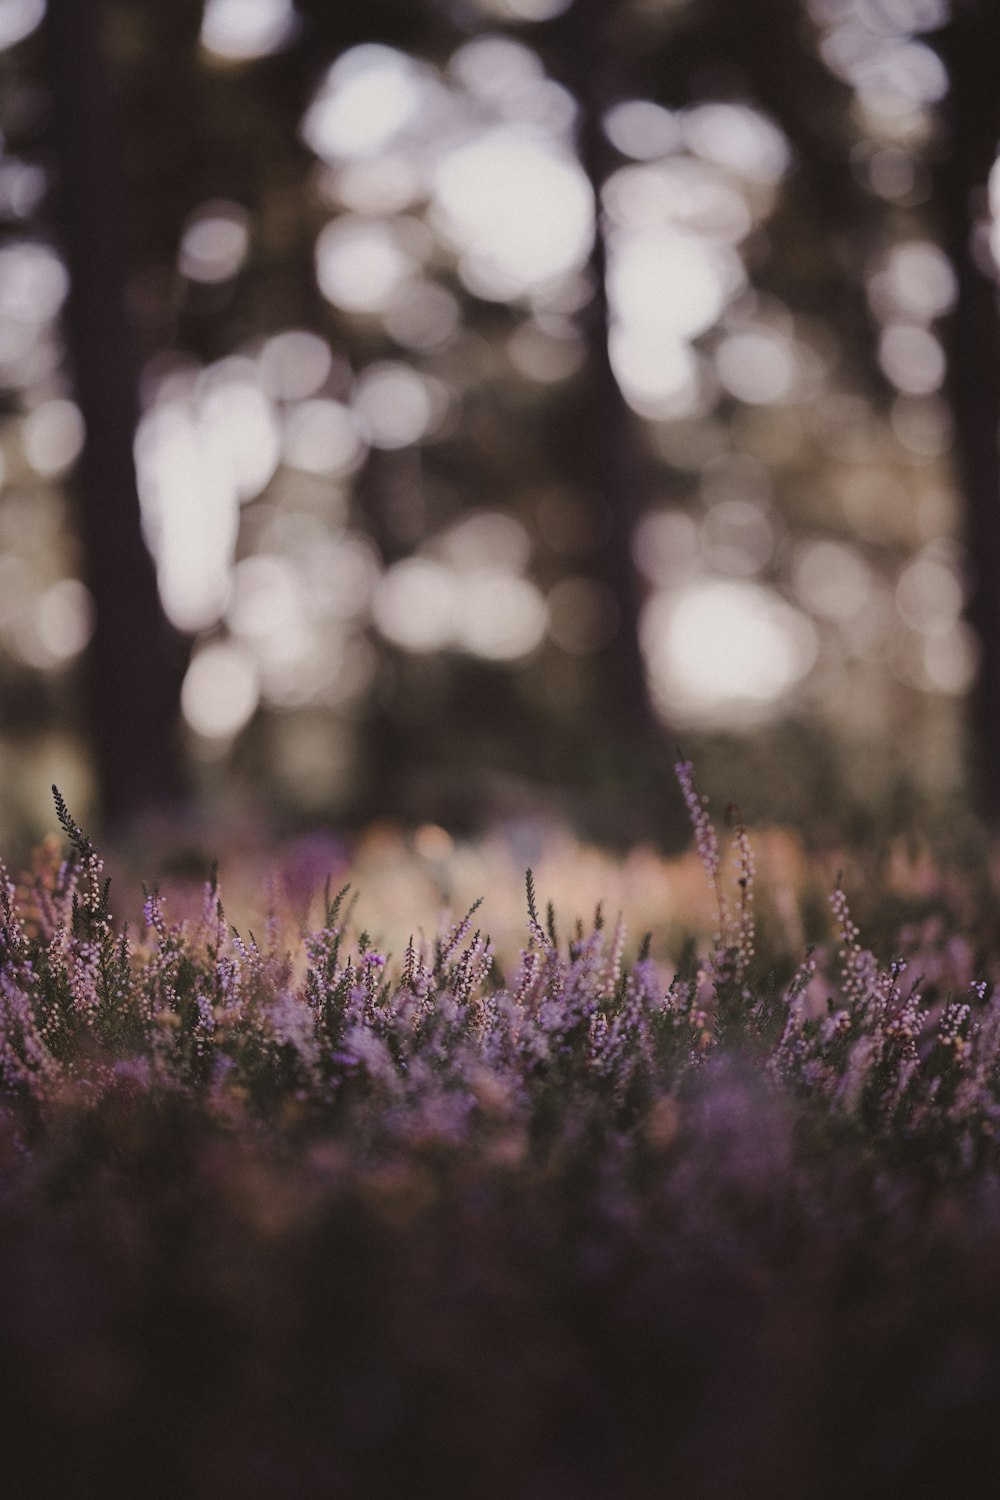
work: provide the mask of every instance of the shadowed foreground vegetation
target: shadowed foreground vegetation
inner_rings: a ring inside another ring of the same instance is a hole
[[[973,974],[964,917],[900,930],[898,948],[876,957],[864,947],[841,886],[831,894],[831,942],[792,962],[778,930],[757,939],[753,850],[741,827],[725,860],[687,763],[677,768],[717,910],[717,935],[670,973],[601,916],[564,934],[527,879],[527,942],[502,976],[476,911],[391,964],[354,925],[348,895],[326,896],[321,926],[303,935],[277,910],[259,939],[228,927],[215,878],[206,884],[201,915],[174,924],[155,889],[146,894],[142,932],[116,926],[99,857],[56,794],[70,858],[42,856],[20,884],[3,875],[0,941],[0,1358],[7,1495],[340,1496],[415,1494],[565,1500],[595,1497],[982,1494],[1000,1452],[994,1416],[1000,1392],[1000,1001],[991,987],[995,953]],[[932,901],[946,912],[952,889],[943,880]]]

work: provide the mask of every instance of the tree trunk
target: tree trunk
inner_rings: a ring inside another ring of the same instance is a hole
[[[75,392],[86,426],[86,442],[76,476],[79,528],[85,555],[85,576],[96,605],[96,628],[87,663],[86,706],[101,808],[105,820],[120,825],[140,814],[172,804],[182,793],[182,778],[177,740],[179,692],[188,651],[171,631],[160,609],[153,564],[142,538],[133,449],[138,414],[137,357],[124,299],[127,276],[127,234],[121,140],[108,66],[102,45],[101,0],[48,0],[47,37],[60,224],[71,284],[64,322]]]
[[[950,74],[951,88],[944,114],[947,147],[936,174],[935,195],[943,244],[952,262],[958,282],[957,305],[943,327],[949,369],[947,388],[954,420],[956,473],[965,499],[965,536],[974,572],[966,615],[978,638],[981,655],[979,676],[970,703],[973,771],[978,808],[989,823],[1000,824],[1000,453],[997,436],[1000,419],[1000,328],[995,270],[973,244],[977,212],[985,218],[987,182],[1000,138],[1000,94],[997,90],[995,62],[1000,53],[1000,11],[988,5],[959,9],[952,24],[935,39]]]
[[[602,673],[597,705],[603,725],[628,738],[652,741],[659,733],[652,713],[639,634],[640,592],[632,555],[632,532],[641,509],[640,478],[634,420],[614,375],[609,352],[610,314],[607,291],[607,246],[601,212],[601,190],[616,163],[602,128],[603,113],[614,100],[607,26],[610,9],[603,0],[579,0],[552,29],[553,46],[544,53],[550,69],[573,93],[579,109],[578,149],[580,162],[594,192],[597,223],[588,267],[593,294],[580,319],[587,357],[582,399],[574,415],[577,426],[575,455],[582,499],[594,513],[596,533],[605,537],[591,571],[613,593],[619,613],[619,627],[614,641],[601,652],[595,664]]]

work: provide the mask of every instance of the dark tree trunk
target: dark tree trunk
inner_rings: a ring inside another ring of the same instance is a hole
[[[588,267],[593,295],[580,320],[587,356],[581,401],[573,415],[576,425],[575,459],[582,501],[593,511],[595,533],[604,539],[591,567],[594,577],[612,591],[619,611],[619,627],[613,642],[601,652],[596,664],[601,673],[598,707],[605,727],[631,739],[653,739],[660,734],[652,713],[639,635],[640,592],[632,555],[632,532],[642,507],[641,480],[634,420],[614,375],[609,352],[610,314],[607,291],[607,246],[601,212],[601,191],[616,162],[602,128],[603,113],[615,99],[611,44],[606,25],[614,10],[602,0],[579,0],[551,31],[553,45],[545,53],[549,68],[574,94],[579,108],[578,153],[594,194],[598,221]]]
[[[142,538],[133,449],[138,412],[137,357],[124,299],[127,272],[127,234],[120,132],[102,37],[101,0],[49,0],[47,34],[60,224],[72,284],[64,321],[76,395],[86,426],[86,442],[76,476],[79,528],[84,550],[86,579],[95,600],[97,624],[89,654],[86,701],[101,807],[105,820],[119,825],[147,811],[171,805],[182,793],[182,779],[177,741],[179,692],[187,655],[183,642],[170,631],[160,608],[153,565]]]
[[[970,703],[973,769],[978,805],[985,819],[995,825],[1000,823],[1000,450],[997,443],[1000,418],[1000,332],[996,273],[983,249],[977,252],[974,241],[977,216],[985,222],[987,181],[1000,143],[1000,92],[997,88],[996,64],[1000,54],[1000,10],[987,3],[957,9],[953,23],[935,39],[949,71],[952,86],[944,113],[946,141],[935,184],[943,245],[952,260],[958,283],[957,303],[944,328],[948,368],[948,393],[954,420],[957,476],[965,499],[966,541],[972,561],[973,581],[966,615],[977,636],[981,654],[979,675]]]

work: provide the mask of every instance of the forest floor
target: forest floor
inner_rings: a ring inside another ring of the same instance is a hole
[[[706,1497],[983,1495],[1000,1454],[995,1414],[1000,1393],[1000,940],[992,856],[945,865],[916,841],[887,849],[874,867],[811,857],[786,830],[717,830],[684,765],[678,769],[694,827],[694,851],[670,861],[643,847],[617,861],[557,830],[526,824],[465,844],[436,827],[372,829],[350,849],[323,833],[224,862],[221,880],[176,860],[158,887],[107,890],[101,857],[67,812],[25,876],[0,880],[0,1416],[6,1495],[320,1497],[414,1494],[511,1500]]]

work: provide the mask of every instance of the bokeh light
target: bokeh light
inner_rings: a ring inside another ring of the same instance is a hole
[[[0,51],[15,45],[31,34],[39,25],[44,18],[46,9],[45,0],[0,0]]]
[[[85,586],[78,579],[64,578],[51,585],[29,601],[23,597],[12,611],[10,624],[16,655],[22,663],[41,671],[49,671],[64,665],[82,652],[93,634],[95,615],[93,600]]]
[[[806,675],[816,660],[818,643],[814,627],[805,615],[762,586],[742,581],[704,580],[681,589],[657,592],[648,601],[642,616],[642,638],[655,700],[664,715],[675,720],[710,723],[755,719],[764,714]]]
[[[700,392],[699,363],[687,342],[677,337],[671,338],[665,330],[616,321],[610,329],[609,352],[615,376],[628,403],[637,413],[652,420],[664,420],[683,416],[698,410]]]
[[[301,618],[301,597],[299,580],[287,559],[271,554],[259,553],[237,563],[234,570],[232,596],[226,608],[226,622],[233,633],[252,641],[261,641]]]
[[[622,322],[647,328],[652,325],[675,338],[694,338],[714,325],[729,299],[743,286],[745,278],[738,256],[679,230],[664,228],[633,233],[613,240],[608,279],[608,296],[615,313]]]
[[[680,123],[675,113],[649,100],[634,99],[621,102],[613,107],[605,114],[603,124],[608,138],[619,152],[640,161],[652,161],[679,148],[682,139]]]
[[[69,276],[62,259],[51,245],[31,240],[14,240],[0,247],[0,385],[27,390],[57,373],[62,351],[56,333],[55,324],[69,290]]]
[[[885,258],[883,266],[868,279],[868,294],[877,315],[887,322],[894,317],[919,323],[927,323],[951,310],[957,294],[957,283],[950,261],[936,245],[927,241],[910,240],[898,243],[891,247]]]
[[[144,415],[136,436],[136,462],[145,533],[156,560],[161,599],[168,617],[181,631],[199,631],[218,621],[226,605],[231,587],[231,569],[239,525],[239,505],[259,495],[273,476],[281,456],[281,435],[273,407],[259,384],[256,364],[251,359],[222,360],[190,384],[185,376],[161,386],[160,397]]]
[[[429,351],[447,342],[460,326],[461,309],[455,296],[439,284],[416,279],[408,283],[385,313],[383,319],[386,331],[396,343],[415,352]]]
[[[500,567],[511,572],[520,572],[528,565],[531,543],[525,527],[512,516],[499,512],[482,510],[460,521],[442,535],[437,544],[437,549],[457,569],[464,570]]]
[[[939,389],[944,379],[945,369],[945,357],[941,345],[932,333],[923,327],[904,323],[892,323],[884,329],[879,342],[879,361],[887,377],[902,393],[919,396],[928,395]]]
[[[74,402],[64,398],[55,398],[42,402],[26,414],[22,429],[22,444],[25,456],[36,472],[42,476],[51,478],[62,474],[72,467],[84,447],[85,431],[82,415]]]
[[[790,166],[791,155],[787,140],[779,128],[756,110],[745,104],[710,102],[688,109],[680,118],[684,141],[691,151],[705,160],[728,169],[751,182],[769,185],[779,182]]]
[[[273,53],[289,43],[297,30],[297,17],[291,0],[206,0],[201,30],[201,43],[207,52],[226,62],[236,63],[248,61]]]
[[[220,617],[229,596],[229,573],[238,530],[238,500],[224,476],[210,472],[195,417],[179,403],[164,403],[143,417],[137,436],[136,459],[145,535],[156,560],[159,591],[166,615],[180,630],[193,632],[208,627]]]
[[[700,550],[697,524],[691,516],[676,510],[658,510],[649,512],[640,519],[633,533],[632,548],[633,559],[640,571],[650,583],[664,586],[674,584],[697,568]]]
[[[974,685],[978,671],[981,653],[978,641],[972,629],[960,620],[946,631],[928,637],[923,646],[922,663],[928,689],[957,697],[967,693]]]
[[[930,636],[946,634],[958,621],[963,603],[962,583],[945,559],[925,550],[905,568],[898,581],[895,593],[897,608],[905,622],[920,633]]]
[[[333,370],[333,358],[328,341],[313,332],[301,329],[288,329],[271,337],[265,342],[259,357],[261,383],[267,394],[275,399],[291,402],[312,396],[322,388]]]
[[[378,629],[387,640],[410,651],[425,652],[440,649],[449,644],[452,634],[457,592],[454,574],[448,568],[430,559],[415,557],[391,565],[380,580],[373,601],[373,615]]]
[[[430,82],[428,73],[402,52],[377,44],[364,44],[343,53],[329,71],[317,95],[304,117],[300,131],[306,144],[322,158],[332,161],[343,156],[378,156],[417,116],[425,102]]]
[[[570,94],[546,74],[540,58],[534,51],[509,37],[486,35],[475,38],[458,48],[449,62],[448,75],[478,107],[511,124],[519,124],[567,145],[577,109]],[[463,102],[459,94],[452,102],[459,110]]]
[[[792,571],[794,591],[802,605],[820,618],[842,622],[858,615],[870,598],[873,586],[869,567],[855,549],[843,543],[821,539],[800,544],[795,555]]]
[[[327,33],[317,51],[291,0],[205,0],[195,71],[215,92],[232,89],[249,124],[257,78],[284,86],[305,57],[317,85],[287,146],[253,135],[254,175],[208,171],[173,204],[173,232],[144,251],[127,293],[147,359],[136,448],[143,522],[168,620],[194,639],[183,709],[207,765],[264,709],[252,734],[290,787],[298,737],[335,722],[353,745],[366,734],[365,694],[403,720],[408,692],[450,703],[460,656],[504,667],[516,701],[574,713],[629,644],[633,607],[610,581],[611,507],[597,502],[574,447],[602,303],[595,295],[595,232],[605,238],[611,367],[633,418],[632,554],[642,609],[642,652],[658,713],[669,726],[756,723],[841,702],[967,693],[977,670],[975,641],[963,619],[967,563],[957,546],[956,438],[943,344],[960,285],[927,208],[943,148],[935,126],[949,76],[921,32],[943,23],[946,0],[808,0],[800,44],[839,79],[844,205],[860,194],[856,238],[828,233],[826,193],[793,108],[767,115],[753,69],[704,71],[689,90],[647,70],[638,39],[678,23],[699,30],[709,12],[685,0],[620,7],[606,41],[626,59],[592,121],[593,101],[560,83],[566,32],[531,28],[573,8],[570,0],[467,0],[410,52],[374,40],[323,53],[368,24]],[[78,579],[69,480],[86,438],[59,322],[70,281],[47,220],[50,168],[10,130],[0,150],[0,210],[10,231],[0,251],[0,457],[7,475],[0,501],[0,670],[60,673],[78,658],[93,630],[93,602]],[[1000,263],[1000,163],[975,205],[977,264]],[[0,0],[0,49],[37,27],[44,0]],[[600,127],[607,141],[598,201],[580,147]],[[872,336],[870,347],[834,306],[846,278]],[[257,73],[250,65],[294,43],[302,48]]]
[[[594,231],[594,200],[584,172],[571,154],[543,136],[520,127],[498,127],[457,146],[440,160],[433,177],[433,215],[436,226],[459,253],[459,273],[468,287],[482,297],[503,300],[521,296],[579,268],[587,258]]]
[[[701,528],[701,540],[704,559],[709,570],[736,576],[751,576],[761,571],[771,559],[775,544],[774,528],[768,514],[758,505],[746,500],[723,500],[711,507],[706,515]]]
[[[39,598],[35,621],[39,641],[55,662],[62,662],[79,654],[89,642],[95,625],[95,610],[92,596],[83,583],[77,579],[65,578],[50,586]]]
[[[193,281],[214,284],[227,281],[237,274],[246,260],[249,248],[249,219],[245,210],[236,203],[220,200],[204,204],[191,215],[183,232],[179,250],[178,263],[181,274]]]
[[[309,610],[314,617],[331,619],[339,622],[353,620],[367,614],[380,573],[380,559],[372,542],[361,533],[343,532],[335,536],[325,535],[298,556],[299,586],[304,590]]]
[[[891,423],[894,433],[910,455],[923,459],[933,459],[947,453],[953,440],[953,419],[949,407],[936,395],[916,397],[902,395],[892,404]]]
[[[348,407],[332,399],[317,398],[298,402],[288,412],[284,424],[283,453],[285,462],[295,469],[335,477],[344,477],[356,471],[364,460],[366,447],[355,416]]]
[[[419,442],[430,435],[444,416],[447,408],[447,393],[442,385],[407,365],[384,360],[370,365],[358,380],[353,399],[353,407],[362,425],[362,429],[373,446],[386,449],[404,448]]]
[[[750,326],[729,335],[720,342],[715,353],[715,366],[721,384],[731,395],[748,404],[765,405],[789,399],[796,385],[797,366],[794,349],[790,340],[781,330]]]
[[[240,732],[250,720],[258,705],[259,691],[257,673],[249,654],[234,642],[216,641],[203,646],[194,654],[182,686],[181,707],[188,725],[198,734],[208,740],[228,740]]]
[[[514,661],[530,655],[542,641],[548,621],[545,602],[538,588],[528,580],[498,568],[473,568],[460,576],[455,606],[453,639],[460,648],[483,659],[495,661]]]
[[[17,241],[0,246],[0,317],[20,320],[29,325],[36,325],[55,317],[60,310],[69,288],[69,276],[62,261],[53,247],[33,241]]]
[[[0,160],[0,213],[13,220],[28,220],[39,207],[48,188],[48,178],[43,168],[37,164],[25,162],[13,157]]]
[[[262,492],[275,472],[280,456],[280,434],[274,410],[260,386],[251,362],[224,361],[206,371],[198,405],[199,425],[202,441],[211,454],[210,463],[227,477],[239,501],[244,502],[254,498]]]
[[[316,270],[320,289],[331,302],[350,313],[377,313],[390,309],[418,272],[418,261],[404,244],[398,223],[381,219],[369,219],[356,215],[344,215],[330,223],[321,231],[316,247]]]
[[[486,14],[504,20],[515,22],[543,22],[557,17],[570,8],[573,0],[474,0],[475,4]]]

